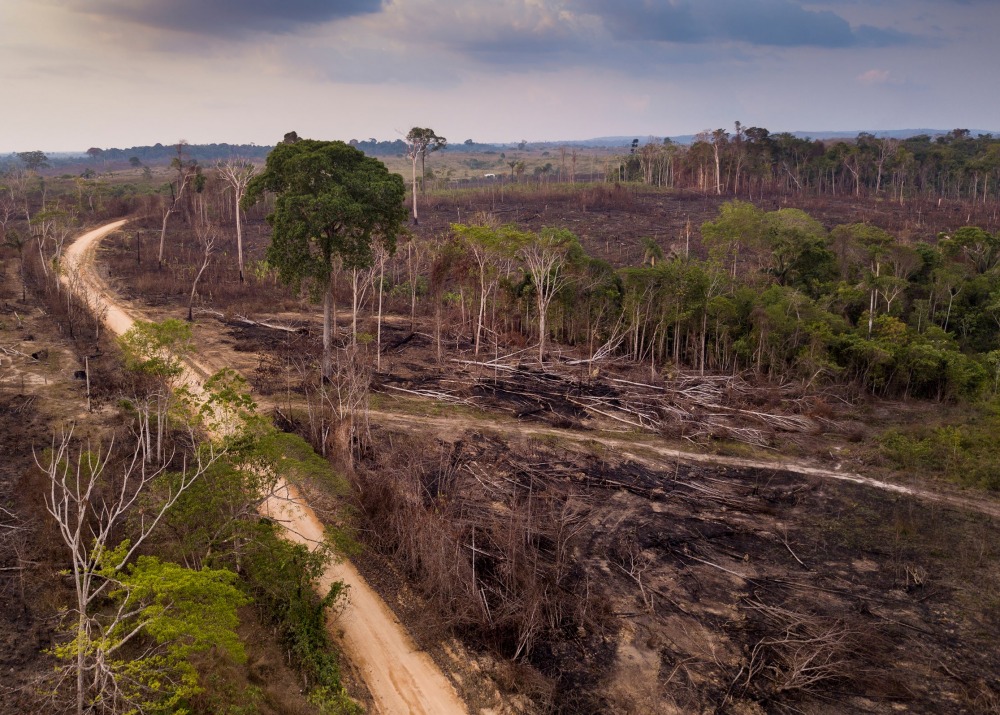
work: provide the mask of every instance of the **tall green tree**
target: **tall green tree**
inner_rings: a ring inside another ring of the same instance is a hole
[[[35,151],[20,152],[16,154],[28,171],[36,171],[49,166],[47,154],[39,150],[33,150]]]
[[[869,292],[868,336],[871,337],[878,305],[878,297],[885,287],[886,282],[883,275],[883,266],[895,241],[892,235],[880,228],[864,223],[857,223],[847,227],[856,242],[863,250],[868,259],[869,266],[864,277],[864,283]]]
[[[380,243],[391,253],[407,215],[403,203],[405,192],[402,176],[389,173],[383,163],[342,142],[301,139],[293,143],[279,144],[268,156],[264,171],[251,180],[242,204],[245,208],[254,204],[268,191],[276,195],[274,211],[266,218],[273,229],[272,240],[267,252],[267,261],[276,268],[281,281],[297,286],[304,283],[324,292],[324,374],[329,377],[332,351],[333,276],[338,263],[347,269],[365,268],[372,264],[374,244]]]
[[[812,297],[817,297],[820,285],[833,279],[836,273],[836,263],[834,254],[828,247],[826,231],[820,223],[799,209],[786,209],[767,213],[768,232],[766,236],[769,250],[769,271],[780,285],[795,287],[805,291]]]
[[[766,213],[749,202],[739,201],[731,201],[721,205],[718,219],[702,224],[701,231],[704,243],[708,248],[710,256],[721,265],[731,265],[731,276],[735,281],[739,263],[746,263],[767,246],[767,235],[770,228],[766,219]]]

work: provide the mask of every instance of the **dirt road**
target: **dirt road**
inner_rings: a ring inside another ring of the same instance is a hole
[[[327,567],[319,585],[325,589],[336,580],[348,585],[349,603],[339,618],[330,624],[331,633],[340,644],[345,655],[359,671],[375,702],[376,710],[384,715],[457,715],[469,712],[448,680],[426,652],[420,651],[391,611],[347,559]],[[64,256],[66,269],[61,281],[95,306],[98,298],[102,307],[106,306],[105,323],[114,332],[120,335],[129,329],[138,315],[125,310],[109,287],[96,272],[93,259],[100,240],[122,227],[127,221],[121,220],[102,226],[80,236],[66,251]],[[285,527],[288,538],[312,548],[323,542],[323,528],[316,516],[293,487],[283,482],[262,509]],[[186,379],[197,387],[210,371],[192,360],[191,369]]]
[[[442,714],[467,712],[447,680],[426,652],[419,650],[392,612],[347,559],[327,568],[320,581],[324,590],[338,580],[350,585],[348,607],[333,625],[342,632],[338,639],[354,664],[361,669],[363,677],[381,712],[388,714]],[[275,496],[266,503],[264,512],[282,523],[292,540],[310,547],[321,543],[323,536],[318,519],[292,486],[281,483]]]
[[[115,300],[114,294],[94,270],[94,254],[100,240],[122,227],[127,220],[120,220],[100,227],[90,231],[77,238],[65,251],[63,257],[66,269],[61,276],[61,281],[84,299],[93,308],[95,299],[99,299],[107,309],[103,320],[108,328],[120,336],[131,327],[134,320]]]
[[[827,469],[788,459],[762,460],[686,451],[644,440],[613,436],[606,433],[583,432],[524,423],[477,419],[467,415],[439,417],[422,415],[417,419],[422,427],[431,427],[446,432],[458,433],[467,430],[484,430],[525,436],[552,437],[577,443],[582,446],[597,443],[623,458],[627,458],[658,470],[676,462],[701,464],[769,471],[787,472],[829,480],[849,482],[888,492],[911,496],[922,501],[984,514],[1000,520],[1000,505],[995,498],[986,494],[965,495],[943,486],[941,491],[883,481],[851,472]],[[370,416],[383,423],[412,428],[414,415],[381,410],[370,412]]]

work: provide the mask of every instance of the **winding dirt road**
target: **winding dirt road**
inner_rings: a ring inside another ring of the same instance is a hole
[[[467,715],[468,711],[451,684],[427,653],[419,649],[392,612],[349,561],[345,559],[328,567],[320,579],[320,586],[326,590],[335,580],[347,583],[349,602],[339,618],[330,624],[331,633],[340,644],[345,655],[360,673],[375,702],[376,711],[385,715]],[[105,308],[104,321],[110,330],[120,335],[132,326],[135,318],[117,302],[115,294],[96,272],[94,258],[98,244],[105,237],[122,227],[127,221],[121,220],[101,226],[82,235],[64,252],[65,269],[62,282],[95,307],[97,298]],[[283,525],[287,538],[313,548],[323,542],[323,528],[317,517],[293,487],[282,481],[275,492],[262,507],[262,511]],[[197,388],[210,371],[195,361],[189,361],[191,369],[185,379]]]

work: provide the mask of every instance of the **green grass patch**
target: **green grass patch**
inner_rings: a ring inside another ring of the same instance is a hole
[[[997,436],[1000,432],[1000,404],[990,404],[971,408],[961,421],[934,425],[923,424],[914,426],[890,429],[878,438],[879,454],[895,468],[924,476],[943,478],[962,485],[1000,492],[1000,452],[997,448]]]

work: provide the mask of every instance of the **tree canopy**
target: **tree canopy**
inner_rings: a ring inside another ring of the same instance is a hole
[[[392,254],[407,213],[403,205],[405,190],[402,177],[389,172],[383,163],[340,141],[297,140],[277,146],[268,156],[264,171],[250,181],[242,205],[247,207],[257,202],[266,191],[276,194],[274,211],[266,217],[273,229],[266,257],[283,282],[297,286],[307,283],[324,294],[324,376],[331,373],[334,274],[340,267],[354,271],[357,286],[357,270],[373,265],[376,243],[388,254]]]
[[[242,206],[247,207],[257,202],[266,191],[276,194],[274,211],[266,218],[273,228],[272,242],[268,249],[266,260],[278,270],[279,277],[285,282],[297,285],[310,280],[326,286],[335,260],[340,257],[345,267],[364,267],[371,264],[373,243],[378,240],[391,252],[406,215],[403,205],[404,183],[399,175],[389,173],[383,164],[342,142],[301,139],[293,143],[281,143],[269,154],[264,171],[250,182]]]

